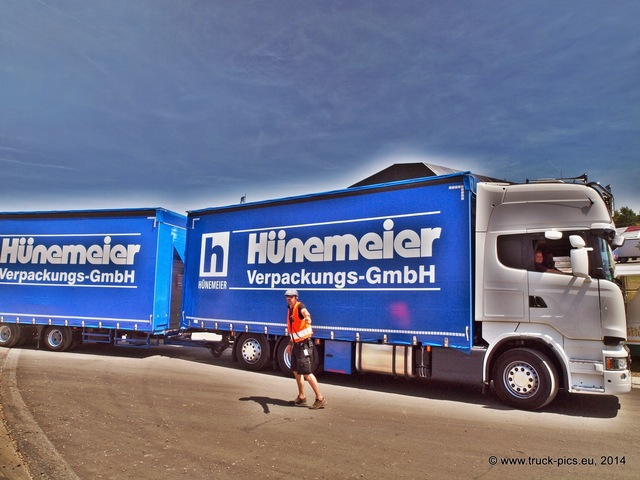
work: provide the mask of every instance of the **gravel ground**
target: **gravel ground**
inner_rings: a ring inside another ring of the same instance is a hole
[[[32,480],[28,472],[24,461],[17,451],[15,443],[8,433],[3,416],[0,422],[0,480]],[[0,411],[1,416],[3,411]]]
[[[32,478],[28,472],[24,459],[17,450],[16,443],[11,437],[5,421],[3,406],[3,402],[0,401],[0,480],[31,480]],[[3,384],[2,386],[4,360],[9,350],[4,348],[0,348],[0,399],[2,398]]]

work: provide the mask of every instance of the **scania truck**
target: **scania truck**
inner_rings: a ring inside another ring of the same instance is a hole
[[[615,268],[611,247],[616,243],[609,193],[597,185],[554,182],[517,184],[481,181],[471,173],[454,173],[440,176],[369,185],[318,194],[191,211],[187,215],[187,242],[183,302],[183,329],[216,333],[222,337],[217,353],[230,345],[234,357],[247,369],[259,370],[275,364],[285,372],[291,371],[284,290],[293,287],[312,313],[314,340],[322,358],[317,368],[340,373],[368,372],[439,379],[472,379],[488,388],[492,383],[498,396],[511,407],[536,410],[550,403],[559,391],[593,394],[622,394],[632,389],[622,292],[614,280]],[[545,265],[535,264],[535,252],[541,252]]]
[[[161,208],[120,210],[0,213],[0,346],[12,347],[33,339],[40,345],[55,351],[64,351],[81,342],[107,343],[125,345],[149,345],[152,340],[170,331],[180,329],[183,264],[186,239],[186,217]]]
[[[0,213],[0,346],[11,347],[30,340],[52,350],[62,351],[84,342],[146,347],[158,342],[202,345],[218,357],[227,347],[244,368],[258,370],[272,366],[290,374],[290,357],[284,290],[295,287],[313,314],[313,337],[320,355],[316,369],[348,374],[357,372],[476,382],[494,389],[503,401],[517,408],[538,409],[550,403],[560,389],[574,393],[621,394],[631,390],[623,297],[616,282],[611,246],[617,246],[609,193],[595,185],[556,183],[516,184],[486,181],[470,173],[447,173],[442,175],[359,186],[325,193],[191,211],[185,217],[161,208],[91,211]],[[215,341],[191,341],[197,333],[214,334]],[[535,264],[536,251],[544,257],[545,265]]]

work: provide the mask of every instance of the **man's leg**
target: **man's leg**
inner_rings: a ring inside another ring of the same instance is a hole
[[[308,374],[310,375],[305,375],[304,378],[310,385],[314,392],[317,400],[322,400],[324,399],[324,397],[320,391],[318,382],[314,374]]]
[[[306,398],[304,390],[304,381],[303,376],[298,373],[294,371],[294,374],[298,389],[298,398],[300,399],[304,399]]]

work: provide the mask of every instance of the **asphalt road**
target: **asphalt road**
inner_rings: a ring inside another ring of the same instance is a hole
[[[353,377],[325,374],[319,378],[329,405],[318,412],[286,403],[296,395],[295,381],[273,372],[257,373],[238,370],[227,356],[215,360],[207,350],[163,347],[142,351],[83,346],[77,351],[62,353],[25,349],[3,350],[1,395],[7,424],[29,466],[33,479],[127,479],[376,478],[550,478],[585,478],[588,474],[600,478],[637,478],[640,467],[640,388],[620,397],[562,395],[541,413],[506,409],[493,395],[483,396],[477,386],[442,383],[427,383],[369,375]]]

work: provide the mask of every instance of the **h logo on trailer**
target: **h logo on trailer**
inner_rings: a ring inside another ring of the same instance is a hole
[[[204,234],[202,238],[200,266],[200,276],[205,277],[223,277],[227,276],[229,245],[230,232],[216,232],[218,233]]]

